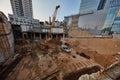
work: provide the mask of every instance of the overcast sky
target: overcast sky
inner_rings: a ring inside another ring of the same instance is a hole
[[[64,18],[64,16],[68,16],[70,15],[79,13],[80,4],[80,0],[32,0],[33,2],[33,14],[34,18],[39,19],[41,21],[49,20],[49,16],[52,16],[55,9],[56,4],[57,5],[60,5],[61,6],[58,12],[57,19],[59,20],[63,20]],[[4,12],[8,17],[8,13],[12,13],[11,4],[10,5],[10,0],[0,0],[0,11]]]

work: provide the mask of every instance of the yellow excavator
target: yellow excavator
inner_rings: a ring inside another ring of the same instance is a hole
[[[57,5],[54,12],[52,20],[52,23],[50,25],[50,32],[48,32],[48,37],[45,41],[45,43],[49,43],[48,42],[51,38],[52,33],[52,29],[55,25],[55,22],[58,10],[60,7],[60,5]]]

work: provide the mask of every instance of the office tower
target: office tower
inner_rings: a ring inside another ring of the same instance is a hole
[[[120,38],[120,7],[119,6],[117,7],[110,8],[110,9],[107,15],[103,28],[105,31],[112,31],[113,33],[113,37],[116,38]]]
[[[117,7],[116,13],[117,11],[117,13],[114,19],[114,21],[112,25],[112,31],[115,33],[119,33],[120,34],[120,7]],[[120,39],[120,35],[119,36]]]
[[[32,0],[11,0],[11,4],[13,12],[13,15],[15,15],[19,17],[22,17],[20,16],[24,17],[33,18],[33,14],[32,5]]]
[[[25,17],[29,17],[32,18],[33,16],[32,1],[33,0],[22,0],[23,4],[23,9],[24,15]]]
[[[105,7],[108,8],[116,7],[120,6],[120,0],[107,0],[106,3]]]
[[[33,18],[33,13],[32,4],[32,0],[9,0],[11,1],[12,11],[13,9],[13,14],[9,14],[9,19],[12,25],[20,25],[21,29],[21,32],[25,32],[30,30],[32,26],[33,27],[39,27],[40,26],[39,21],[39,20]]]
[[[17,16],[24,16],[22,3],[22,0],[11,0],[11,3],[13,14]]]
[[[106,1],[108,0],[81,0],[80,13],[79,21],[78,22],[78,26],[79,28],[94,29],[96,28],[100,30],[102,29],[106,18],[107,14],[109,10],[106,8],[105,10]]]
[[[80,11],[80,13],[84,12],[97,10],[100,0],[81,0]]]

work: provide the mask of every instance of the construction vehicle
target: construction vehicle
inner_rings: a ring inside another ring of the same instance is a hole
[[[48,32],[48,37],[45,41],[46,44],[51,38],[52,33],[52,29],[55,25],[55,22],[58,10],[60,7],[60,5],[57,5],[55,9],[55,11],[53,15],[52,22],[50,25],[50,32]]]
[[[71,49],[67,46],[65,45],[61,45],[62,50],[68,53],[72,52],[71,51]]]

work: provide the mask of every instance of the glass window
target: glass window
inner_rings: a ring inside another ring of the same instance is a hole
[[[104,28],[112,27],[112,26],[114,22],[114,20],[116,16],[119,9],[118,7],[114,7],[116,8],[111,8],[109,11],[104,24]]]

